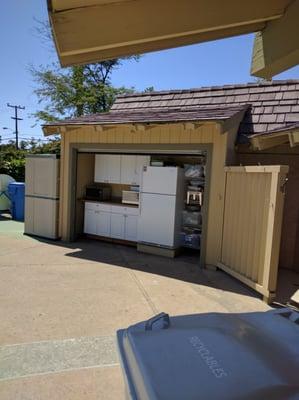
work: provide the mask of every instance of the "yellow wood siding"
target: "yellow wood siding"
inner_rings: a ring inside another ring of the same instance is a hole
[[[227,133],[221,135],[219,126],[215,123],[207,123],[195,129],[184,129],[184,124],[163,124],[148,128],[143,131],[132,131],[129,126],[121,126],[113,128],[108,128],[98,132],[95,127],[89,127],[67,130],[62,136],[62,183],[60,208],[61,230],[62,239],[68,240],[69,236],[70,200],[69,196],[70,192],[70,145],[75,144],[97,144],[101,145],[108,144],[137,144],[145,149],[150,145],[169,144],[170,146],[179,144],[184,145],[194,144],[196,149],[196,145],[207,144],[213,144],[211,167],[210,184],[207,233],[206,244],[206,264],[216,265],[220,258],[221,242],[221,234],[223,218],[223,212],[225,181],[225,177],[224,168],[226,159],[227,137]]]
[[[276,286],[283,203],[283,194],[280,189],[284,181],[288,168],[279,166],[254,166],[250,167],[227,167],[226,178],[225,201],[221,260],[219,266],[269,298],[274,294]]]
[[[85,191],[86,185],[92,184],[94,181],[94,172],[95,158],[94,154],[86,153],[78,154],[77,163],[76,191],[76,234],[81,233],[83,229],[84,217],[84,204],[81,199],[85,197]]]
[[[299,272],[299,231],[298,227],[299,215],[299,204],[298,200],[299,196],[299,148],[291,148],[287,145],[274,148],[266,152],[252,153],[248,152],[240,153],[238,155],[239,162],[245,165],[280,165],[284,164],[289,165],[290,169],[286,186],[285,205],[284,210],[280,254],[279,267],[281,268],[292,269]]]

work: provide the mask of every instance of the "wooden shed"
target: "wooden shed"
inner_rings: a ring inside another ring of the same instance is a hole
[[[203,212],[202,241],[199,264],[217,266],[249,285],[269,299],[275,296],[279,255],[281,266],[295,269],[298,265],[298,255],[295,249],[299,240],[296,228],[298,224],[299,207],[294,200],[294,188],[288,193],[288,185],[292,186],[298,174],[298,153],[295,148],[298,129],[295,124],[299,122],[299,80],[265,83],[252,83],[245,85],[229,85],[188,90],[157,92],[121,96],[117,98],[110,112],[65,120],[43,126],[45,135],[60,134],[62,146],[61,151],[60,199],[59,231],[62,240],[74,240],[82,232],[84,212],[81,201],[86,186],[94,180],[95,157],[100,154],[120,155],[150,155],[157,158],[164,157],[190,159],[206,155],[206,182]],[[287,202],[293,205],[292,212],[287,208],[283,219],[283,208],[286,188]],[[289,183],[285,185],[289,164],[291,168]],[[280,251],[281,228],[282,224],[284,234]],[[284,238],[291,235],[292,245]],[[258,149],[259,137],[264,149]],[[278,131],[283,138],[277,139]]]

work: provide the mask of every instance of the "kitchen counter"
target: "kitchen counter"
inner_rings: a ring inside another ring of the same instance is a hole
[[[129,204],[123,203],[119,200],[107,200],[105,201],[93,200],[82,198],[83,199],[78,199],[84,202],[100,203],[103,204],[118,206],[125,207],[139,208],[139,205]]]

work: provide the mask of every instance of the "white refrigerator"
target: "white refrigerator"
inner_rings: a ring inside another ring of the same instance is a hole
[[[177,167],[158,167],[148,166],[143,169],[140,193],[140,214],[138,222],[138,242],[173,249],[179,247],[182,212],[184,203],[184,169]]]
[[[58,222],[59,200],[59,160],[56,155],[46,154],[48,155],[31,155],[26,157],[25,172],[25,234],[29,234],[51,239],[58,239]]]

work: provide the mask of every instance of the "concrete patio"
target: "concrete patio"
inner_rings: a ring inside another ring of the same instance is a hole
[[[120,399],[124,398],[123,382],[115,347],[115,331],[163,311],[173,315],[216,311],[229,312],[263,311],[269,308],[256,294],[221,271],[199,270],[195,257],[184,256],[173,260],[139,253],[133,248],[94,241],[83,240],[75,243],[48,242],[23,235],[23,224],[4,219],[0,221],[0,268],[1,272],[0,291],[1,324],[0,339],[0,400],[34,400],[53,399],[69,400]]]

